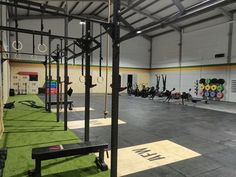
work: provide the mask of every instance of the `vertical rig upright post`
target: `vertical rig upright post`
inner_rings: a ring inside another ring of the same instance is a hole
[[[47,59],[48,61],[47,55],[45,55],[45,61],[44,65],[45,67],[45,111],[48,111],[48,103],[47,105],[48,101],[47,89],[48,77],[48,70],[47,66],[48,68],[47,63]]]
[[[90,22],[88,21],[86,21],[86,27],[85,48],[84,52],[85,51],[86,68],[85,83],[85,136],[84,138],[85,142],[88,142],[90,138],[90,130],[89,132],[90,126],[89,127],[90,117],[90,89],[91,83],[90,68],[90,50],[91,39]]]
[[[50,36],[49,37],[49,51],[48,49],[49,53],[49,57],[48,55],[49,61],[49,74],[48,72],[49,76],[49,82],[45,84],[48,84],[49,87],[48,92],[49,97],[48,100],[48,111],[51,112],[51,84],[52,80],[51,65],[52,64],[51,57],[51,46],[52,40]],[[51,32],[49,29],[49,34],[51,34]]]
[[[60,62],[59,58],[61,55],[59,53],[59,45],[57,45],[57,56],[56,60],[57,72],[57,115],[56,113],[57,118],[57,122],[61,121],[60,120],[60,111],[59,113],[60,105],[60,94],[59,96],[60,92],[60,84],[61,86],[60,81],[61,83],[60,78],[60,69],[59,60]]]
[[[111,137],[111,177],[117,177],[117,172],[118,142],[118,123],[119,103],[119,86],[120,88],[119,79],[119,74],[120,54],[120,0],[114,0],[113,3],[113,16],[112,37],[113,48],[112,65],[112,112],[111,116],[112,116]]]
[[[67,94],[69,78],[68,75],[68,48],[67,50],[68,44],[68,39],[66,38],[64,40],[64,49],[65,47],[64,54],[64,131],[67,131],[67,123],[68,117],[67,112],[68,105],[67,101],[68,103],[68,98]],[[68,25],[69,21],[68,17],[65,17],[64,28],[65,28],[64,31],[65,34],[64,35],[65,37],[68,37]],[[65,14],[68,15],[68,5],[66,0],[65,9]]]

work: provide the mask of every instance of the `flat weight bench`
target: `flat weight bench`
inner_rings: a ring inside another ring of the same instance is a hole
[[[72,144],[58,145],[53,146],[38,148],[33,148],[32,151],[32,159],[35,159],[35,169],[33,172],[29,172],[29,177],[41,177],[41,161],[46,160],[64,157],[80,155],[87,155],[91,153],[99,152],[99,157],[96,157],[95,162],[98,168],[99,168],[103,171],[104,171],[108,170],[108,166],[105,164],[104,159],[104,152],[108,149],[108,145],[107,143],[95,142],[85,142],[83,143]]]
[[[67,102],[69,106],[69,110],[73,110],[72,105],[73,107],[73,101],[72,100],[68,100]],[[51,105],[57,105],[57,102],[51,102]],[[58,103],[60,104],[65,104],[65,102],[63,101],[61,102]],[[50,103],[47,103],[47,107],[49,104]]]

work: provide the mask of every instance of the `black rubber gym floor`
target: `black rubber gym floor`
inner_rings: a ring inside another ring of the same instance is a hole
[[[120,119],[126,122],[127,124],[119,125],[119,148],[127,147],[165,140],[169,140],[175,143],[201,154],[201,156],[173,163],[148,170],[128,175],[128,177],[236,177],[236,121],[235,114],[226,113],[186,106],[164,103],[141,98],[129,97],[123,94],[120,98]],[[102,118],[104,110],[104,95],[95,94],[91,96],[91,108],[95,108],[95,111],[91,111],[91,119]],[[110,142],[110,126],[104,127],[95,127],[90,129],[90,134],[91,140],[99,139],[105,141]],[[84,107],[84,98],[83,94],[77,95],[74,94],[72,98],[74,102],[74,107]],[[70,112],[68,115],[69,120],[84,120],[84,112]],[[78,129],[73,131],[83,140],[83,129]],[[109,95],[109,106],[111,103]],[[63,115],[61,115],[61,120],[63,119]],[[43,95],[39,97],[43,99]],[[134,160],[132,163],[136,163]]]

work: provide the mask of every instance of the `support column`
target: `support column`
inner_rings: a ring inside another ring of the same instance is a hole
[[[183,30],[181,29],[179,33],[180,34],[179,49],[179,92],[181,92],[181,88],[182,76],[182,61],[183,47]]]
[[[227,80],[228,84],[227,82],[228,89],[227,87],[228,92],[227,90],[227,95],[226,99],[229,99],[226,101],[229,101],[230,95],[231,85],[230,81],[231,83],[231,66],[230,66],[232,58],[232,51],[233,35],[234,23],[232,22],[230,23],[229,24],[228,40],[228,44],[227,59],[227,65],[228,63],[227,72]]]
[[[87,21],[86,24],[86,34],[85,54],[86,66],[85,83],[85,136],[84,138],[85,142],[88,142],[90,138],[90,128],[89,124],[90,120],[90,89],[91,83],[90,68],[90,52],[89,52],[91,41],[90,43],[91,37],[91,26],[90,22]]]
[[[112,111],[111,118],[112,116],[111,136],[111,177],[117,177],[117,169],[118,149],[118,129],[119,99],[119,88],[120,86],[118,80],[119,82],[119,75],[120,55],[120,0],[116,0],[114,1],[113,2],[113,17],[112,40],[113,44],[112,69]]]
[[[67,61],[68,55],[68,50],[67,48],[68,44],[68,40],[66,37],[64,40],[64,48],[65,46],[64,55],[64,130],[67,131],[67,127],[68,115],[67,113],[68,109],[67,110],[68,104],[68,98],[67,94],[69,78],[68,75],[68,59]],[[64,29],[65,27],[64,32],[65,33],[64,36],[67,37],[68,37],[68,26],[69,20],[67,16],[65,19]],[[68,14],[68,5],[66,1],[65,8],[65,14]]]

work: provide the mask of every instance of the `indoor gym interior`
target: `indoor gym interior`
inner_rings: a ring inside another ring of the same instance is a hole
[[[0,72],[0,177],[38,177],[42,176],[49,177],[165,177],[236,177],[236,45],[236,0],[66,0],[0,0],[0,7]]]

